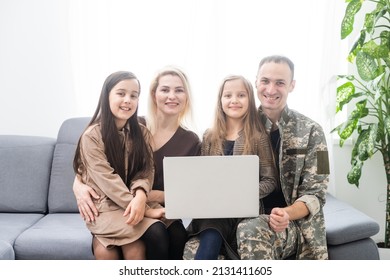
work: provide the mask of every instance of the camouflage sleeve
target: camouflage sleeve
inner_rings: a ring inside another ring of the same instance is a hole
[[[318,124],[314,124],[311,129],[307,148],[307,152],[304,165],[301,174],[301,183],[298,188],[298,201],[304,201],[310,212],[310,216],[314,215],[324,206],[326,197],[327,186],[329,178],[329,166],[327,145],[323,129]]]

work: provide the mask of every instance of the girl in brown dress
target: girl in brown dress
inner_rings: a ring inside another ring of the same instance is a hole
[[[93,222],[86,221],[86,225],[93,235],[93,241],[103,245],[108,250],[113,247],[119,247],[125,260],[133,258],[131,251],[131,244],[141,239],[145,245],[146,253],[149,259],[168,259],[168,242],[164,224],[156,219],[145,217],[147,196],[150,191],[154,173],[152,150],[150,144],[150,133],[146,128],[138,123],[137,112],[140,89],[139,81],[132,72],[119,71],[108,76],[103,86],[97,108],[88,126],[80,138],[76,150],[74,161],[74,169],[80,180],[92,188],[98,197],[92,201],[99,214]]]
[[[150,85],[149,98],[149,105],[147,117],[139,119],[141,123],[147,125],[151,133],[152,137],[151,143],[153,151],[153,155],[155,166],[155,171],[152,189],[148,196],[148,205],[152,208],[147,212],[152,216],[164,222],[168,236],[169,256],[170,259],[182,259],[184,246],[187,240],[187,233],[181,220],[165,220],[164,199],[163,158],[166,156],[192,156],[199,155],[200,151],[200,140],[197,134],[189,129],[193,122],[191,117],[192,101],[191,91],[188,79],[184,72],[176,67],[172,66],[167,66],[157,72]],[[85,218],[93,221],[97,214],[94,206],[91,202],[91,197],[98,196],[90,187],[81,183],[77,178],[74,182],[73,188],[81,215]],[[121,259],[120,252],[107,249],[98,242],[94,243],[94,251],[95,257],[103,259]],[[132,243],[132,251],[135,259],[141,259],[148,258],[144,252],[144,246],[142,242]]]

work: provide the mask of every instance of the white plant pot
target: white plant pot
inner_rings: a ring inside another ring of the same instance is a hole
[[[380,260],[390,260],[390,248],[378,248],[379,252]]]

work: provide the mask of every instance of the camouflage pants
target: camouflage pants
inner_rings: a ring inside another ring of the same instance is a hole
[[[245,219],[239,223],[237,231],[238,252],[242,260],[269,260],[284,259],[295,254],[297,246],[298,236],[299,232],[295,223],[291,222],[286,230],[280,233],[275,233],[268,225],[268,215],[262,215],[256,218]],[[199,246],[199,238],[196,236],[189,239],[184,247],[183,260],[193,260]],[[222,260],[225,257],[221,254],[218,259]]]
[[[195,237],[192,237],[186,242],[183,254],[183,259],[186,260],[194,260],[195,256],[199,246],[199,237],[197,236],[193,236]],[[222,255],[218,255],[218,260],[222,260],[226,258]]]
[[[298,236],[299,232],[295,223],[290,222],[288,227],[284,232],[276,233],[269,227],[268,223],[269,215],[260,215],[262,216],[241,221],[237,229],[238,252],[241,258],[245,260],[269,260],[284,259],[294,254],[295,254],[298,242]]]

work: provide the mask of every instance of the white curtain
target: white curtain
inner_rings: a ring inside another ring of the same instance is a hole
[[[242,74],[254,83],[258,64],[262,57],[273,54],[281,54],[289,57],[294,61],[296,70],[296,88],[289,98],[289,107],[300,111],[320,123],[326,132],[330,149],[333,143],[330,133],[333,123],[331,122],[334,111],[335,75],[343,73],[345,48],[339,37],[339,28],[346,4],[339,0],[274,0],[270,1],[254,0],[200,0],[196,1],[182,0],[133,0],[71,0],[69,15],[74,80],[79,115],[92,115],[95,108],[103,81],[112,72],[119,70],[131,70],[141,79],[141,96],[139,114],[145,115],[149,83],[155,71],[165,65],[172,64],[179,66],[188,74],[193,91],[195,107],[194,114],[199,135],[208,127],[213,116],[218,87],[223,77],[229,74]]]

